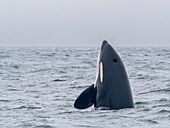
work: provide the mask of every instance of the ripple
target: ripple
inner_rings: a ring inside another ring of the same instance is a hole
[[[40,69],[31,71],[28,73],[37,73],[47,71],[51,70],[49,69],[47,69],[43,68],[45,69]]]
[[[159,108],[166,107],[170,107],[170,104],[162,104],[160,105],[153,105],[152,108]]]
[[[170,92],[170,89],[169,88],[165,88],[163,89],[153,90],[149,92],[164,92],[162,93],[166,92],[164,93],[169,92]]]
[[[15,88],[10,88],[12,89],[8,89],[8,91],[23,91]]]
[[[146,92],[143,92],[137,94],[139,95],[147,94],[150,93],[169,93],[170,91],[170,89],[169,88],[166,88],[162,89],[150,90]]]
[[[12,102],[9,100],[0,100],[0,102]]]
[[[44,119],[49,118],[50,118],[50,116],[46,116],[40,115],[42,116],[36,116],[39,118],[46,118]]]
[[[162,114],[163,113],[168,113],[169,115],[170,111],[170,110],[167,110],[163,109],[158,112],[158,113]]]
[[[52,81],[57,82],[62,82],[67,80],[61,79],[56,79]]]
[[[41,109],[41,107],[29,106],[19,106],[21,107],[12,108],[15,109]]]
[[[20,66],[16,65],[11,66],[16,69],[19,69],[19,67]]]
[[[156,124],[160,124],[156,121],[151,119],[144,119],[146,120],[142,120],[148,123]]]
[[[10,56],[6,55],[0,55],[0,59],[10,58]]]
[[[50,125],[37,125],[39,126],[35,126],[35,128],[56,128]]]
[[[144,104],[148,104],[148,102],[137,102],[134,104],[139,105]]]

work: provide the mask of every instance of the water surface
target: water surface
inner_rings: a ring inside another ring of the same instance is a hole
[[[96,73],[96,65],[99,48],[0,48],[0,128],[37,128],[80,127],[93,127],[102,128],[104,127],[111,128],[115,127],[120,128],[124,127],[139,128],[147,127],[152,128],[168,128],[170,125],[170,48],[116,48],[122,59],[126,67],[130,81],[134,99],[135,107],[136,108],[116,110],[96,110],[92,107],[84,110],[78,110],[73,107],[74,101],[80,93],[94,82]]]

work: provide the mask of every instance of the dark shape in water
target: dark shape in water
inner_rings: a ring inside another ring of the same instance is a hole
[[[56,82],[60,82],[65,81],[67,80],[60,79],[56,79],[52,81]]]
[[[121,59],[117,53],[110,44],[107,43],[107,41],[103,41],[100,52],[99,53],[97,64],[97,73],[95,82],[90,87],[83,91],[80,95],[76,100],[74,104],[74,107],[78,109],[84,109],[89,107],[93,105],[93,103],[96,108],[118,109],[129,108],[133,108],[134,106],[133,99],[130,86],[129,80],[123,63]]]

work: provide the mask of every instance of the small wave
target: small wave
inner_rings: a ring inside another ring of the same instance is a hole
[[[35,73],[40,72],[49,71],[51,69],[37,69],[39,70],[34,70],[27,73]]]
[[[150,93],[159,92],[157,93],[161,92],[166,93],[166,92],[170,92],[170,89],[169,88],[165,89],[167,88],[164,89],[152,90],[151,91],[138,93],[138,95],[146,94]]]
[[[7,55],[0,55],[0,59],[9,58],[11,57]]]
[[[65,81],[67,80],[60,79],[56,79],[52,81],[56,82],[60,82]]]
[[[67,54],[64,56],[68,57],[71,55]]]
[[[10,100],[0,100],[0,102],[10,102]]]
[[[153,108],[159,108],[166,107],[170,107],[170,104],[165,104],[161,105],[157,105],[151,107]]]
[[[83,63],[87,64],[91,64],[92,65],[94,64],[90,61],[86,61]]]
[[[146,77],[141,77],[143,76],[136,78],[140,80],[141,79],[146,79]]]
[[[167,88],[163,89],[155,90],[149,91],[152,92],[170,92],[170,89],[169,88],[165,89]]]
[[[38,93],[40,91],[36,90],[26,90],[25,93]]]
[[[41,107],[29,106],[22,106],[14,108],[15,109],[41,109]]]
[[[86,86],[72,86],[68,88],[74,89],[74,88],[78,88],[78,89],[85,89],[86,88]],[[87,87],[88,87],[88,86]]]
[[[149,123],[155,124],[159,124],[157,121],[149,119],[145,119],[147,120],[143,120]]]
[[[71,76],[67,75],[63,75],[63,76],[60,77],[62,78],[69,78]]]
[[[164,103],[168,101],[168,99],[162,98],[163,99],[153,100],[151,101],[156,102],[160,102],[158,103],[163,102],[164,102]]]
[[[145,108],[141,111],[146,111],[144,112],[149,111],[152,109],[146,108]]]
[[[16,65],[11,66],[16,69],[19,69],[19,67],[20,66]]]
[[[75,112],[69,111],[63,111],[65,112],[61,112],[57,113],[60,115],[61,114],[71,114]]]
[[[146,102],[137,102],[134,104],[138,105],[145,104],[149,104]]]
[[[50,118],[50,116],[36,116],[39,118],[44,118],[42,119]]]
[[[169,83],[165,86],[170,86],[170,83]]]
[[[48,125],[37,125],[39,126],[35,126],[35,128],[55,128],[55,127]]]
[[[76,77],[76,81],[78,79],[83,79],[82,75],[81,77]]]
[[[169,118],[170,118],[170,115],[166,116]]]
[[[21,90],[13,88],[9,89],[7,90],[9,91],[21,91]]]
[[[39,54],[43,57],[53,57],[57,54],[55,53],[48,53],[44,54]]]
[[[59,73],[61,73],[65,74],[67,72],[65,71],[60,70]]]
[[[157,113],[170,113],[170,111],[168,110],[162,109],[164,110],[161,110]]]
[[[158,101],[169,101],[167,99],[163,98]]]
[[[0,107],[0,111],[6,111],[11,110],[11,108],[6,106],[2,106],[4,107]]]

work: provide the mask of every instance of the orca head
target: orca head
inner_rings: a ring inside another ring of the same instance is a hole
[[[90,87],[86,89],[79,95],[74,104],[74,107],[80,109],[84,109],[89,107],[93,105],[94,103],[94,107],[99,108],[104,107],[102,108],[117,109],[134,107],[133,102],[130,86],[127,74],[123,63],[117,52],[115,50],[107,41],[103,41],[101,48],[99,52],[97,63],[97,70],[96,79],[94,83]]]
[[[109,80],[115,76],[115,77],[120,74],[119,70],[120,72],[123,68],[124,70],[124,66],[121,59],[114,48],[105,40],[104,40],[101,46],[101,48],[99,52],[97,64],[97,72],[96,79],[94,83],[95,88],[96,86],[96,84],[101,84],[108,81],[109,83]]]
[[[98,73],[96,77],[96,81],[94,83],[94,87],[95,87],[97,91],[96,94],[96,98],[95,107],[100,108],[98,107],[103,107],[108,109],[118,109],[122,108],[133,107],[133,101],[130,86],[129,80],[123,63],[120,57],[116,51],[107,41],[103,41],[99,54],[97,70],[98,70]]]

